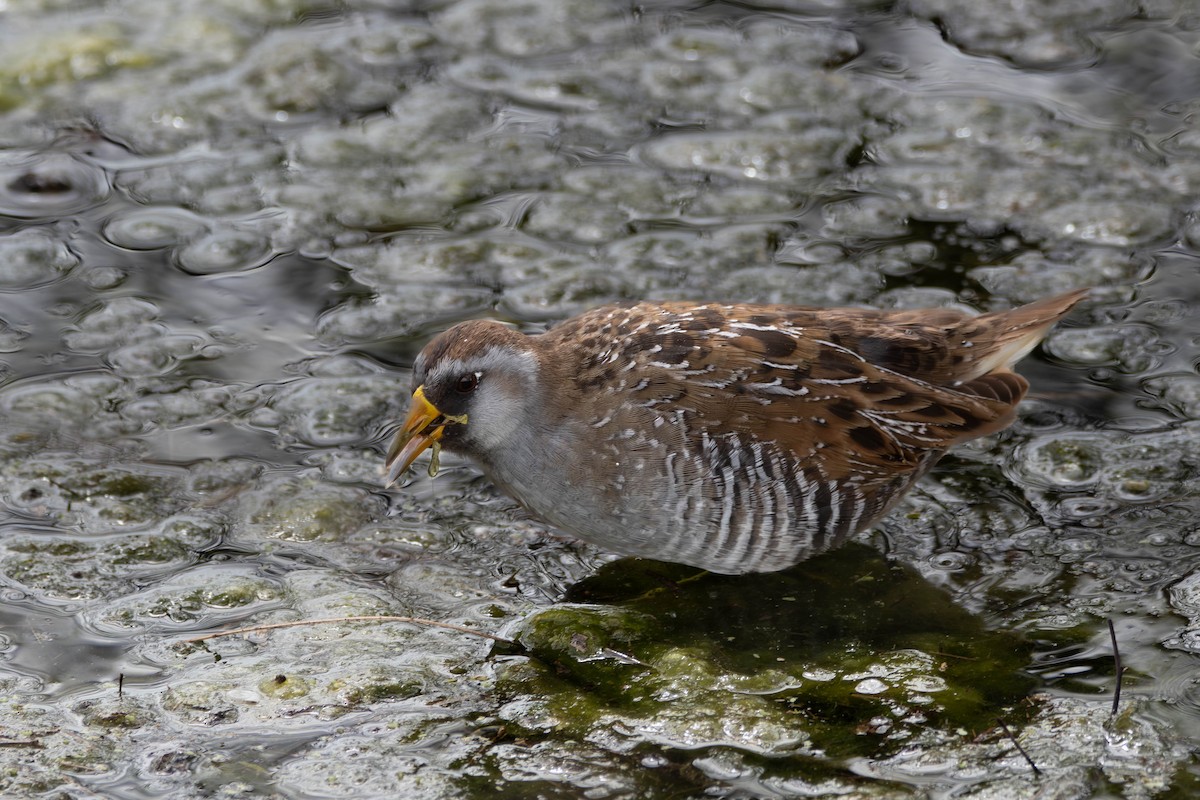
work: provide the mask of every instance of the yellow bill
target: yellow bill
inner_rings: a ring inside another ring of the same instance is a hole
[[[467,415],[445,415],[429,402],[421,385],[414,393],[409,413],[390,445],[385,462],[386,475],[384,481],[385,488],[396,482],[418,456],[432,446],[436,454],[447,424],[455,423],[466,424]],[[431,466],[430,475],[436,474],[436,458]]]

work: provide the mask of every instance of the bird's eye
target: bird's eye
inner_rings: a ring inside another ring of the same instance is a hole
[[[463,375],[458,380],[455,386],[455,391],[461,394],[470,394],[477,388],[480,378],[480,373],[476,372]]]

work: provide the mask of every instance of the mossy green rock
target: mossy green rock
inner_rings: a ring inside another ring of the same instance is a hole
[[[313,682],[305,678],[281,673],[269,678],[266,678],[259,682],[258,689],[263,695],[280,700],[296,699],[307,696],[313,688]]]
[[[742,577],[710,575],[674,566],[628,560],[614,563],[576,587],[569,599],[594,603],[556,606],[528,619],[518,637],[531,656],[504,671],[498,685],[508,702],[502,715],[532,736],[552,734],[584,741],[634,744],[648,740],[683,749],[728,748],[765,756],[883,757],[916,740],[945,743],[993,726],[998,715],[1013,720],[1014,706],[1026,696],[1034,681],[1023,672],[1031,649],[1014,635],[989,630],[911,570],[888,562],[873,550],[852,546],[781,573]]]

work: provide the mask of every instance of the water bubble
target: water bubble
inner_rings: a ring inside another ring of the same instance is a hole
[[[1119,507],[1116,502],[1090,497],[1074,497],[1065,499],[1059,506],[1059,510],[1064,516],[1080,520],[1088,519],[1104,515],[1113,512]]]
[[[958,571],[966,568],[973,564],[974,558],[966,553],[956,552],[945,552],[931,555],[928,560],[931,566],[939,570],[949,572]]]

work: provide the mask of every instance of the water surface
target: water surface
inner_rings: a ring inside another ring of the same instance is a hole
[[[1200,427],[1200,226],[1196,221],[1200,18],[1187,0],[1012,3],[905,2],[661,3],[505,2],[56,2],[29,0],[0,8],[0,793],[128,797],[644,797],[1188,796],[1196,790]],[[1096,290],[1022,367],[1034,387],[1013,429],[958,450],[863,542],[774,577],[734,579],[624,559],[554,536],[451,456],[435,482],[418,472],[398,491],[379,487],[381,447],[407,405],[408,367],[428,337],[459,320],[490,315],[534,330],[601,302],[642,297],[995,310],[1085,285]],[[330,624],[186,644],[187,638],[242,625],[364,614],[422,616],[520,640],[516,649],[453,631],[383,623]],[[1117,676],[1106,621],[1112,619],[1126,670],[1121,706],[1110,714]],[[996,720],[1003,720],[1042,772],[1037,778]]]

